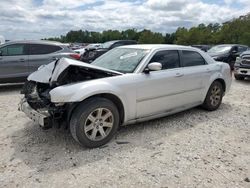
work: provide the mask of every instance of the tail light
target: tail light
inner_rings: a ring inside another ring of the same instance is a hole
[[[76,53],[74,54],[70,54],[70,58],[71,57],[77,60],[80,60],[81,55]]]

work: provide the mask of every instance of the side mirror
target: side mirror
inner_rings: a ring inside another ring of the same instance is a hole
[[[158,71],[162,69],[162,64],[158,62],[153,62],[149,64],[148,65],[146,69],[145,68],[145,73],[149,73],[151,71]]]

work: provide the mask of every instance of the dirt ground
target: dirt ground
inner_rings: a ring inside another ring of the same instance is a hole
[[[250,81],[234,81],[229,94],[224,97],[223,103],[217,111],[209,112],[196,108],[164,118],[121,128],[116,137],[106,146],[96,149],[88,149],[80,147],[72,138],[68,131],[53,129],[43,131],[22,113],[17,111],[17,105],[21,98],[19,91],[22,85],[4,85],[0,86],[0,172],[0,187],[118,187],[219,187],[250,187]]]

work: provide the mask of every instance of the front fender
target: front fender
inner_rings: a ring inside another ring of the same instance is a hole
[[[123,101],[122,91],[117,87],[115,85],[111,85],[111,84],[104,81],[100,81],[94,80],[96,81],[91,81],[66,85],[57,87],[54,89],[50,91],[51,102],[56,103],[57,103],[80,102],[91,96],[104,93],[107,93],[115,95],[121,99]]]
[[[116,86],[112,84],[108,83],[104,81],[100,81],[95,80],[95,81],[84,82],[80,83],[61,86],[58,87],[50,91],[51,102],[56,103],[62,103],[79,102],[83,101],[88,98],[95,95],[100,94],[110,94],[114,95],[119,98],[123,105],[124,109],[124,121],[127,121],[130,117],[134,117],[135,112],[135,108],[131,104],[130,106],[128,105],[133,103],[129,102],[128,96],[124,94],[126,92],[123,92]],[[131,110],[126,110],[129,109]]]

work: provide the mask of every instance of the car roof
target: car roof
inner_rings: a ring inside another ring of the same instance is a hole
[[[66,44],[64,44],[59,42],[54,41],[40,40],[20,40],[16,41],[10,41],[4,44],[18,44],[22,43],[29,44],[29,43],[34,44],[47,44],[54,45],[58,45],[62,46]]]
[[[163,44],[140,44],[136,45],[128,45],[117,47],[120,48],[130,48],[139,49],[154,50],[165,48],[166,49],[185,49],[189,50],[191,49],[197,51],[197,48],[192,47],[188,46],[177,45]]]

